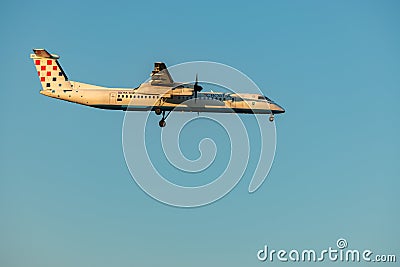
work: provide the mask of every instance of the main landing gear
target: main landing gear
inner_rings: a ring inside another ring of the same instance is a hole
[[[166,122],[164,118],[159,121],[159,126],[163,128],[164,127],[166,126]]]
[[[161,115],[162,111],[161,108],[156,108],[155,111],[156,116],[157,115]]]
[[[162,128],[166,126],[166,120],[171,111],[168,112],[166,116],[165,113],[166,112],[160,109],[162,108],[156,108],[155,111],[156,115],[161,115],[162,113],[162,118],[159,122],[159,126]]]

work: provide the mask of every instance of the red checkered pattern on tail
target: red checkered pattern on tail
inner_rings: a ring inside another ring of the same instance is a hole
[[[50,90],[65,89],[71,86],[68,80],[60,66],[55,58],[41,57],[36,53],[31,56],[34,62],[43,90]]]

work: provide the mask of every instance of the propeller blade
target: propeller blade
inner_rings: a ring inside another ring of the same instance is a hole
[[[193,87],[195,101],[196,101],[199,90],[200,92],[203,89],[202,86],[198,85],[198,75],[196,72],[196,77],[194,86]]]
[[[203,89],[202,86],[198,85],[198,75],[196,72],[196,78],[195,83],[193,87],[194,91],[197,92],[201,91]]]

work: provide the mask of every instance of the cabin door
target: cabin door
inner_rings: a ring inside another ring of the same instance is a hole
[[[117,93],[113,92],[111,93],[110,94],[109,103],[112,104],[116,104],[116,94]]]

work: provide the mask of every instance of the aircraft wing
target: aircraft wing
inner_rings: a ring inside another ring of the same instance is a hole
[[[170,85],[174,84],[174,82],[164,62],[157,62],[155,63],[154,64],[154,69],[151,74],[151,85]]]
[[[193,95],[193,88],[191,88],[185,84],[181,83],[175,83],[172,78],[167,68],[165,63],[161,62],[155,62],[154,65],[154,69],[150,75],[151,79],[149,83],[144,83],[139,86],[136,93],[143,94],[161,94],[165,96],[163,97],[169,98],[173,96],[189,96]]]

